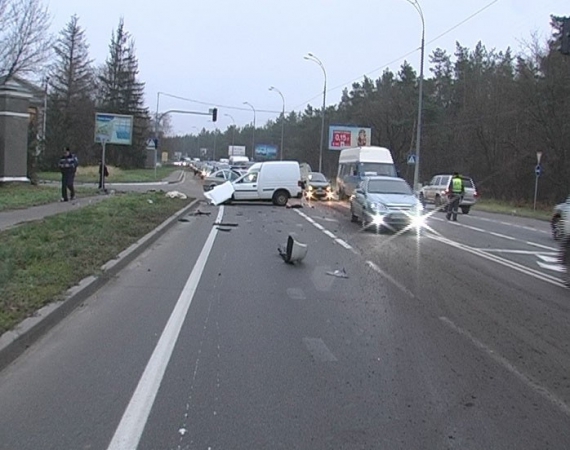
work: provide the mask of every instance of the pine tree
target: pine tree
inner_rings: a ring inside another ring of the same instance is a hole
[[[133,128],[132,145],[122,149],[113,145],[109,146],[108,160],[112,163],[126,168],[131,167],[142,167],[146,158],[145,144],[148,136],[150,120],[148,109],[144,105],[144,84],[138,80],[138,61],[135,54],[134,41],[124,27],[124,21],[121,17],[116,31],[112,33],[111,43],[109,47],[109,56],[99,77],[101,93],[100,110],[106,112],[133,116]]]
[[[49,85],[46,153],[42,159],[44,166],[54,167],[64,146],[69,146],[73,152],[77,154],[82,164],[90,163],[97,156],[93,154],[94,148],[94,90],[92,61],[89,57],[89,47],[86,41],[84,30],[79,26],[79,19],[74,14],[66,26],[61,32],[54,48],[56,59],[49,73]]]

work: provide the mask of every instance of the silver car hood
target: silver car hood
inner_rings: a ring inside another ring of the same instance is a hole
[[[395,208],[399,207],[410,208],[415,206],[420,203],[418,199],[412,194],[391,194],[371,193],[367,193],[367,200],[371,203],[380,203],[384,204],[387,208]]]

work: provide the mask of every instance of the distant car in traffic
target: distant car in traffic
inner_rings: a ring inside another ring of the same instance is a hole
[[[448,188],[452,175],[441,174],[439,175],[435,175],[428,184],[422,187],[419,192],[419,198],[423,205],[432,204],[439,208],[445,206],[448,201]],[[468,214],[472,206],[475,205],[478,199],[479,195],[471,178],[466,176],[461,176],[463,180],[465,188],[465,192],[459,206],[463,214]]]
[[[350,198],[350,205],[351,221],[356,222],[360,221],[365,228],[371,225],[376,226],[380,232],[386,228],[394,231],[409,227],[420,227],[423,223],[423,206],[405,180],[397,177],[374,176],[367,177],[363,180]]]
[[[330,200],[332,197],[332,190],[330,182],[322,173],[318,172],[310,172],[307,177],[305,194],[308,199],[325,199]]]
[[[210,174],[210,175],[203,178],[202,183],[204,191],[208,191],[221,184],[225,183],[227,180],[232,182],[238,179],[242,174],[238,171],[227,169],[222,169],[217,171]]]

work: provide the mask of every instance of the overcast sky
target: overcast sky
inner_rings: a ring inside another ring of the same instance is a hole
[[[146,101],[153,115],[156,111],[158,92],[199,101],[205,104],[179,100],[160,94],[159,112],[175,109],[207,112],[214,104],[219,107],[218,127],[223,130],[233,121],[224,114],[231,114],[239,127],[252,122],[254,113],[244,102],[250,102],[257,111],[257,126],[277,117],[283,106],[279,93],[268,89],[273,85],[283,93],[286,111],[303,111],[307,104],[321,107],[324,75],[317,63],[306,61],[303,57],[310,51],[321,60],[327,72],[327,104],[337,104],[343,88],[367,75],[376,80],[387,66],[395,72],[405,59],[419,72],[421,25],[419,14],[407,0],[173,0],[148,1],[143,0],[48,0],[54,34],[59,32],[74,14],[79,15],[79,23],[86,33],[92,59],[102,64],[107,57],[111,35],[122,15],[126,30],[134,37],[141,81],[146,82]],[[424,14],[426,30],[426,73],[429,68],[427,56],[438,47],[453,54],[456,42],[471,49],[480,41],[489,49],[505,50],[508,46],[518,53],[534,32],[543,40],[550,36],[549,14],[570,15],[569,0],[419,0]],[[194,134],[203,127],[213,130],[214,125],[207,116],[191,115],[172,116],[173,130],[176,134]]]

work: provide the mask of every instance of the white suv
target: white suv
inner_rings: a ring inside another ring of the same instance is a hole
[[[452,175],[450,174],[441,174],[439,175],[435,175],[429,183],[421,188],[419,194],[419,198],[423,205],[429,204],[433,204],[437,207],[442,207],[448,202],[447,191]],[[468,214],[471,208],[477,201],[479,195],[478,194],[473,181],[470,177],[461,176],[463,180],[465,188],[465,192],[459,206],[463,214]]]

